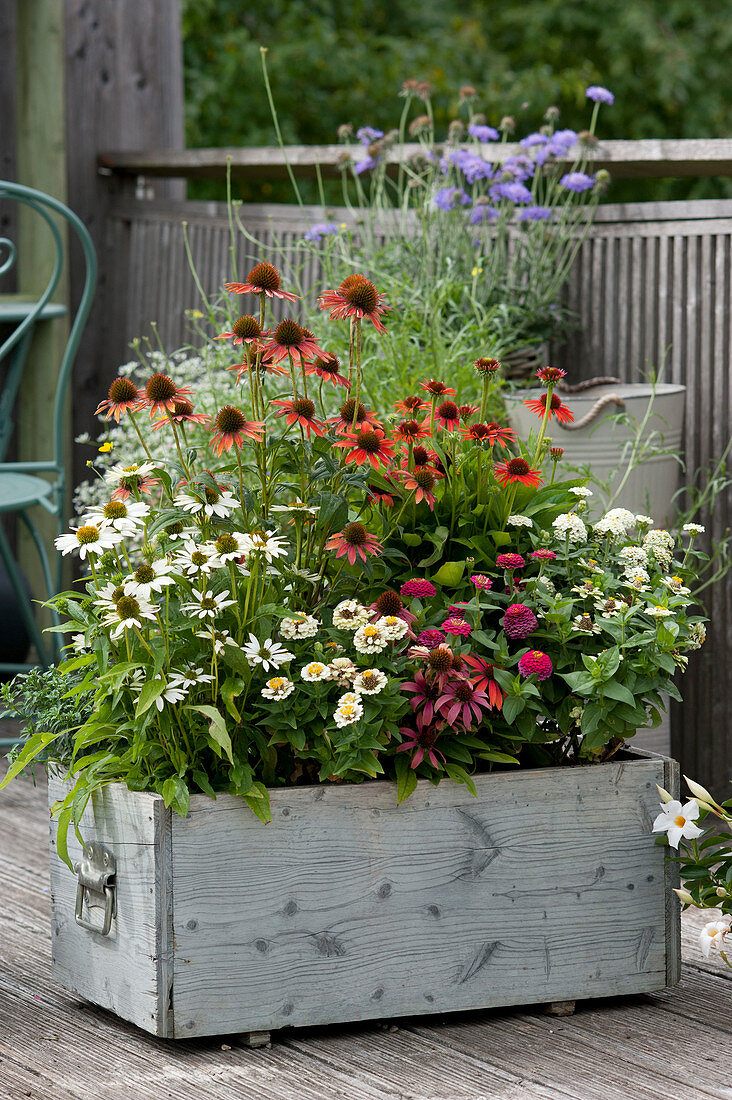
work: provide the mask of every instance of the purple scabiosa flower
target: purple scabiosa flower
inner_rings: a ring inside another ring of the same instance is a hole
[[[468,134],[482,143],[499,140],[500,136],[499,131],[490,126],[481,124],[470,124],[468,127]]]
[[[535,163],[526,153],[522,153],[515,156],[510,157],[505,160],[502,166],[502,179],[505,183],[507,179],[520,182],[524,182],[530,179],[534,175],[535,169]]]
[[[480,225],[496,221],[499,216],[498,211],[493,207],[485,203],[479,203],[469,212],[469,220],[472,225]]]
[[[356,133],[356,138],[364,145],[368,145],[384,136],[384,132],[380,130],[367,126],[360,128]]]
[[[505,635],[514,640],[521,640],[529,636],[538,627],[538,621],[535,614],[525,605],[518,603],[509,605],[502,619],[502,625]]]
[[[552,136],[549,143],[550,151],[556,155],[561,155],[567,152],[577,143],[578,135],[576,131],[569,129],[557,130]]]
[[[481,156],[468,150],[461,149],[452,154],[452,161],[462,172],[470,184],[482,179],[490,179],[494,176],[493,166]]]
[[[547,135],[536,132],[526,136],[525,138],[521,139],[519,143],[523,148],[528,149],[538,146],[547,145],[550,139],[548,135]]]
[[[439,646],[446,640],[443,632],[436,628],[429,628],[422,631],[418,636],[416,640],[418,645],[427,646],[430,650]]]
[[[310,241],[318,241],[324,236],[337,234],[340,226],[336,223],[319,223],[312,226],[304,235],[304,239]]]
[[[372,170],[376,165],[376,161],[372,156],[368,156],[354,164],[354,172],[357,174],[361,174],[366,171]]]
[[[517,181],[506,181],[497,183],[492,185],[489,190],[489,196],[495,200],[503,198],[515,203],[530,203],[532,198],[531,192],[521,183]]]
[[[581,172],[571,172],[560,178],[560,184],[567,189],[577,192],[583,192],[593,187],[594,183],[594,177]]]
[[[607,89],[601,86],[593,86],[588,87],[585,93],[586,97],[594,102],[598,102],[609,105],[613,104],[615,99],[614,94]]]
[[[541,651],[533,650],[526,653],[521,657],[518,663],[519,672],[524,676],[536,675],[539,681],[547,679],[553,673],[553,665],[550,657]]]
[[[518,221],[538,221],[551,219],[552,215],[552,211],[550,207],[536,206],[528,206],[519,211],[517,217]]]
[[[443,210],[448,211],[459,205],[470,205],[471,201],[470,197],[463,191],[456,187],[440,188],[433,197],[432,201],[435,206]]]

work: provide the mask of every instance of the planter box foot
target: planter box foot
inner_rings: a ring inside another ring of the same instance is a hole
[[[240,1036],[240,1040],[243,1046],[251,1048],[260,1048],[270,1045],[271,1035],[270,1031],[253,1031],[244,1033]]]
[[[563,1017],[575,1014],[576,1004],[575,1000],[558,1001],[550,1002],[545,1005],[543,1010],[545,1015],[557,1017]]]

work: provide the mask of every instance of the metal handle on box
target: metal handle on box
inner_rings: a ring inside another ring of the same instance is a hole
[[[78,878],[75,911],[75,922],[84,929],[103,935],[108,935],[111,927],[111,922],[116,913],[116,891],[114,879],[116,872],[116,862],[113,853],[98,841],[90,841],[86,847],[86,857],[74,865]],[[99,906],[104,908],[104,918],[102,925],[96,925],[82,915],[85,899],[89,908]]]

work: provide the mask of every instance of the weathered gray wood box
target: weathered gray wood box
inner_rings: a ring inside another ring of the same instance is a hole
[[[657,755],[634,753],[599,766],[483,775],[477,778],[478,799],[448,780],[436,788],[424,780],[409,801],[397,808],[394,787],[387,783],[283,789],[272,792],[273,823],[264,827],[237,798],[195,796],[185,820],[165,808],[162,798],[115,785],[96,795],[82,823],[85,840],[102,842],[116,857],[115,913],[108,936],[80,927],[75,920],[77,881],[55,853],[55,822],[50,829],[54,977],[66,988],[157,1035],[177,1038],[654,991],[679,980],[679,921],[672,868],[650,831],[658,806],[657,783],[673,791],[678,784],[677,765]],[[104,913],[83,903],[82,919],[101,925]],[[62,794],[61,784],[51,781],[51,801]],[[72,860],[83,855],[71,834]]]

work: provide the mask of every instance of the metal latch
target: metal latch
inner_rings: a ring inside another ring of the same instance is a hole
[[[113,853],[101,843],[97,841],[90,841],[86,846],[86,857],[73,866],[78,878],[75,912],[76,923],[85,929],[105,935],[109,933],[112,920],[116,913],[116,895],[114,878],[116,871],[116,862]],[[86,899],[87,908],[104,907],[104,920],[101,926],[95,925],[83,916],[84,903]]]

